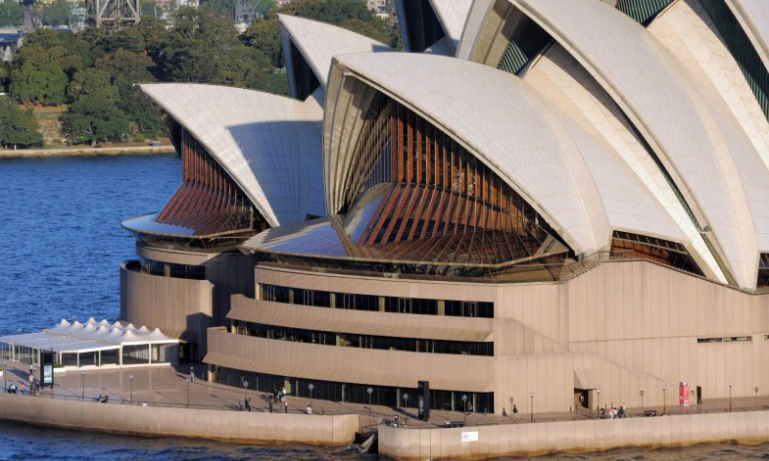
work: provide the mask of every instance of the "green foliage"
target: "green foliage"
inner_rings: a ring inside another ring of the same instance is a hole
[[[112,84],[110,73],[94,68],[89,68],[77,72],[67,88],[67,96],[72,103],[85,96],[92,96],[96,99],[103,100],[108,102],[115,103],[119,100],[119,91],[118,87]]]
[[[0,143],[4,146],[16,146],[20,148],[39,147],[43,146],[43,138],[38,129],[37,123],[30,110],[22,110],[16,102],[11,99],[5,97],[0,99]]]
[[[163,55],[159,57],[160,77],[164,80],[184,82],[201,82],[248,87],[261,76],[271,72],[270,62],[265,53],[255,48],[246,48],[240,41],[232,19],[218,15],[213,9],[204,7],[197,9],[183,8],[178,11],[175,20],[175,26],[170,33],[165,46]]]
[[[340,25],[344,22],[350,19],[358,19],[367,22],[371,22],[375,20],[375,16],[373,12],[367,8],[366,2],[359,0],[303,0],[305,1],[292,2],[280,9],[280,13],[303,17],[335,25]]]
[[[11,83],[9,87],[9,92],[20,101],[37,103],[45,105],[56,105],[63,104],[66,100],[66,90],[68,83],[67,74],[55,63],[49,63],[38,66],[30,63],[24,63],[20,69],[16,69],[11,72]]]
[[[65,0],[57,0],[55,3],[43,6],[42,21],[44,25],[55,27],[66,25],[70,25],[72,21],[70,4]]]
[[[23,25],[23,10],[21,6],[18,2],[5,2],[0,5],[0,26],[16,26]]]
[[[279,95],[283,95],[287,96],[289,93],[289,89],[287,77],[286,73],[272,73],[263,76],[255,82],[254,89]]]
[[[281,68],[285,66],[278,23],[276,15],[268,18],[263,18],[254,20],[244,33],[243,39],[246,44],[263,52],[270,58],[271,64],[274,68]]]
[[[106,141],[119,141],[129,133],[129,121],[124,112],[112,103],[91,95],[82,97],[72,104],[68,112],[61,117],[63,131],[68,135],[70,142],[74,144],[95,143]]]
[[[142,21],[143,21],[147,18],[151,18],[158,19],[162,16],[163,10],[161,5],[154,1],[145,1],[140,3],[140,9]]]

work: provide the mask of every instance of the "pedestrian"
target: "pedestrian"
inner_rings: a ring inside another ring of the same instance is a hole
[[[273,402],[271,398],[268,403],[268,405],[269,413],[273,413]]]
[[[619,410],[619,417],[621,418],[625,418],[626,416],[626,410],[624,402],[620,407]]]
[[[288,403],[287,399],[284,394],[282,400],[284,408],[284,413],[288,413]]]
[[[306,409],[306,413],[308,414],[312,414],[312,409],[311,405],[308,404]]]
[[[513,404],[513,409],[512,411],[514,416],[518,416],[516,415],[520,412],[519,411],[516,404]]]
[[[245,400],[245,409],[250,412],[251,412],[251,405],[250,398],[247,397]]]
[[[22,383],[20,390],[21,395],[25,395],[26,389],[26,385]]]

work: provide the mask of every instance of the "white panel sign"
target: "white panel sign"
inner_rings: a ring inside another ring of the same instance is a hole
[[[461,439],[462,442],[477,442],[479,439],[479,435],[478,431],[475,431],[471,432],[462,432]]]

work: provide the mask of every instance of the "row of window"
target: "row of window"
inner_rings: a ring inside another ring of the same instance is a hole
[[[273,285],[261,284],[261,299],[267,301],[318,307],[414,314],[493,318],[493,302],[442,300],[394,297],[330,292],[315,290],[310,290]]]
[[[417,408],[418,401],[416,388],[404,388],[303,379],[264,374],[214,366],[214,381],[220,384],[244,388],[243,383],[248,382],[248,388],[261,392],[273,393],[282,388],[287,390],[289,405],[293,410],[291,396],[340,402],[345,402],[377,405],[391,407],[400,407]],[[478,393],[455,390],[442,390],[430,389],[430,408],[434,410],[457,411],[467,410],[482,413],[494,413],[494,393]],[[310,384],[314,386],[310,392]],[[466,403],[462,398],[466,396]]]
[[[741,336],[739,337],[724,337],[702,338],[698,338],[697,341],[699,343],[719,343],[742,342],[748,342],[753,339],[749,336]]]
[[[438,340],[377,336],[310,330],[284,327],[240,321],[236,321],[235,328],[238,334],[270,339],[333,346],[399,351],[464,355],[489,356],[494,356],[494,342],[478,342]]]
[[[205,266],[189,265],[161,262],[143,258],[140,258],[141,272],[153,275],[176,278],[202,280],[205,280]]]

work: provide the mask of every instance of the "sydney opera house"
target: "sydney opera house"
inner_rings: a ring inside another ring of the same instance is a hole
[[[769,121],[769,1],[758,0],[398,0],[398,18],[405,48],[403,52],[337,27],[292,16],[278,17],[291,97],[202,84],[149,84],[141,86],[167,127],[181,159],[182,183],[162,210],[122,223],[136,238],[137,258],[121,266],[121,318],[185,341],[184,356],[207,363],[212,381],[238,387],[244,379],[265,392],[284,385],[293,395],[306,396],[337,401],[414,406],[418,380],[430,382],[432,409],[460,409],[465,401],[477,412],[503,413],[514,402],[522,413],[564,411],[581,406],[678,404],[681,381],[705,399],[769,394]]]

